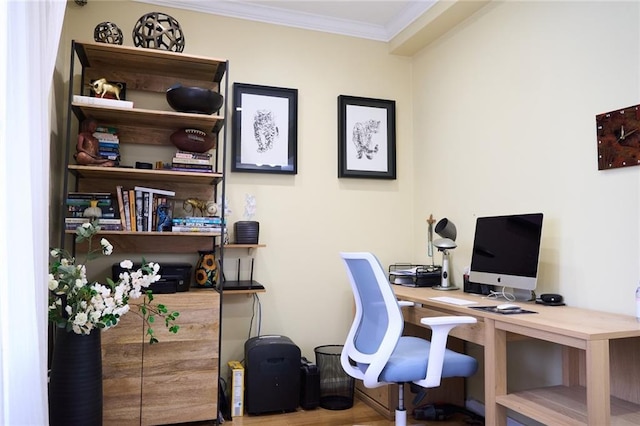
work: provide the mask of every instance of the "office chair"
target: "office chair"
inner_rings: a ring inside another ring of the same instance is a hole
[[[439,387],[442,378],[453,377],[469,377],[477,371],[478,363],[474,358],[445,348],[449,331],[457,325],[475,323],[476,319],[469,316],[452,316],[430,317],[421,319],[421,323],[431,328],[432,332],[431,341],[417,337],[403,336],[404,319],[401,310],[401,306],[412,306],[412,302],[398,302],[379,260],[371,253],[361,252],[358,253],[340,253],[345,264],[355,300],[355,317],[341,354],[341,364],[345,372],[350,376],[363,381],[365,387],[372,388],[394,383],[399,384],[399,400],[395,415],[395,425],[400,426],[406,425],[406,410],[404,406],[404,383],[414,383],[425,388]]]

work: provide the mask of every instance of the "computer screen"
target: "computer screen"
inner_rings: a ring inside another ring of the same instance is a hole
[[[543,217],[543,213],[531,213],[500,216],[484,217],[477,217],[469,277],[469,281],[473,283],[507,287],[515,289],[534,290],[537,284],[538,268]]]

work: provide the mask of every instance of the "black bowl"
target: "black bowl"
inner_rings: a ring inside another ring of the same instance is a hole
[[[166,98],[169,105],[175,110],[179,112],[207,114],[211,114],[220,109],[223,104],[223,96],[215,91],[198,87],[184,87],[180,84],[176,84],[167,89],[166,94]]]

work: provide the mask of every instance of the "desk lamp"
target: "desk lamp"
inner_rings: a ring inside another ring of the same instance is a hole
[[[441,279],[441,284],[433,287],[433,289],[440,290],[457,290],[458,287],[451,285],[449,278],[449,251],[457,247],[455,240],[457,236],[457,231],[455,226],[452,222],[445,218],[443,218],[435,225],[435,232],[442,238],[434,240],[433,244],[443,255]]]

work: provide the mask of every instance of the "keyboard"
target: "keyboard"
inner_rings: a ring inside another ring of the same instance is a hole
[[[476,304],[477,302],[464,299],[455,298],[453,297],[442,296],[440,297],[431,297],[430,300],[438,301],[452,304],[462,306]]]

